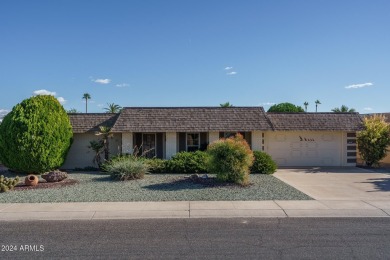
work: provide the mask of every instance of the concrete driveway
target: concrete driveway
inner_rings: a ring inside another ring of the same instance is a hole
[[[333,168],[323,167],[310,167],[312,168],[288,169],[280,169],[273,175],[276,177],[317,200],[390,200],[390,173],[380,173],[365,169],[354,167]]]

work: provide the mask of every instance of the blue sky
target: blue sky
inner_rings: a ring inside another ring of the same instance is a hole
[[[216,106],[227,101],[237,106],[263,106],[267,110],[272,103],[289,102],[299,105],[309,101],[308,111],[315,111],[315,99],[322,101],[318,111],[325,112],[343,104],[354,108],[361,113],[380,112],[390,112],[389,102],[390,90],[390,0],[360,1],[307,0],[245,1],[169,1],[136,0],[128,1],[74,1],[70,0],[44,1],[1,0],[0,5],[0,89],[0,114],[11,109],[16,104],[36,93],[52,93],[63,102],[66,109],[74,108],[84,112],[83,93],[88,92],[92,97],[89,106],[89,112],[102,112],[107,103],[115,103],[124,106]]]

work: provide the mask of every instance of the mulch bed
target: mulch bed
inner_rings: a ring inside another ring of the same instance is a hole
[[[24,183],[20,183],[15,186],[13,190],[18,191],[27,190],[40,189],[59,188],[72,185],[79,183],[79,181],[74,179],[66,179],[59,182],[47,182],[43,180],[40,180],[37,186],[26,186]]]

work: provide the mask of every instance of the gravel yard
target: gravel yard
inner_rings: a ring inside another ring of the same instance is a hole
[[[312,200],[310,197],[272,176],[259,174],[254,174],[250,176],[250,185],[243,187],[230,184],[217,183],[211,174],[208,179],[200,182],[196,182],[184,177],[189,175],[179,174],[154,174],[146,175],[143,180],[119,181],[112,181],[108,175],[106,175],[95,172],[93,173],[70,173],[69,178],[77,180],[77,184],[60,187],[26,190],[16,190],[3,193],[0,193],[0,203],[29,203],[52,202],[116,202],[139,201],[203,201],[256,200]],[[14,174],[4,174],[10,177]]]

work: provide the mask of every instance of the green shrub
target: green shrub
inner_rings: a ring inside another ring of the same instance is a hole
[[[64,162],[72,141],[72,128],[67,113],[55,97],[45,95],[32,97],[23,101],[15,106],[10,113],[5,116],[0,127],[0,159],[5,166],[17,172],[21,172],[39,174],[59,168]]]
[[[13,179],[5,177],[2,174],[0,177],[0,192],[5,192],[9,190],[12,190],[17,183],[18,185],[19,179],[19,177],[17,177]]]
[[[270,155],[264,152],[260,151],[254,151],[253,154],[255,159],[253,164],[251,168],[251,172],[254,173],[268,174],[272,174],[276,171],[277,167],[277,165]]]
[[[145,162],[148,163],[148,164],[150,168],[150,172],[153,173],[165,173],[167,172],[166,168],[167,160],[166,160],[155,158],[151,159],[145,159]]]
[[[269,108],[267,112],[305,112],[303,108],[287,102],[283,103],[281,103],[273,105]]]
[[[360,131],[357,135],[357,139],[358,149],[362,159],[364,160],[367,166],[374,166],[379,165],[379,161],[385,157],[387,153],[387,148],[390,143],[390,125],[385,121],[385,117],[381,115],[377,115],[370,117],[364,117],[364,130]]]
[[[137,158],[126,156],[118,157],[113,160],[107,162],[101,167],[109,174],[110,174],[113,179],[122,181],[126,180],[139,179],[143,178],[145,174],[149,173],[149,169],[150,167],[148,163],[144,160],[138,160]]]
[[[206,152],[200,151],[193,152],[181,152],[174,155],[170,160],[166,161],[166,168],[167,172],[172,173],[203,173],[207,172],[207,160],[208,156]]]
[[[207,151],[210,156],[208,166],[209,172],[212,173],[217,174],[217,179],[222,181],[238,183],[239,184],[244,185],[248,184],[250,171],[249,169],[252,165],[254,160],[253,153],[250,149],[249,145],[244,139],[242,135],[238,134],[234,137],[225,139],[221,139],[210,144]]]

